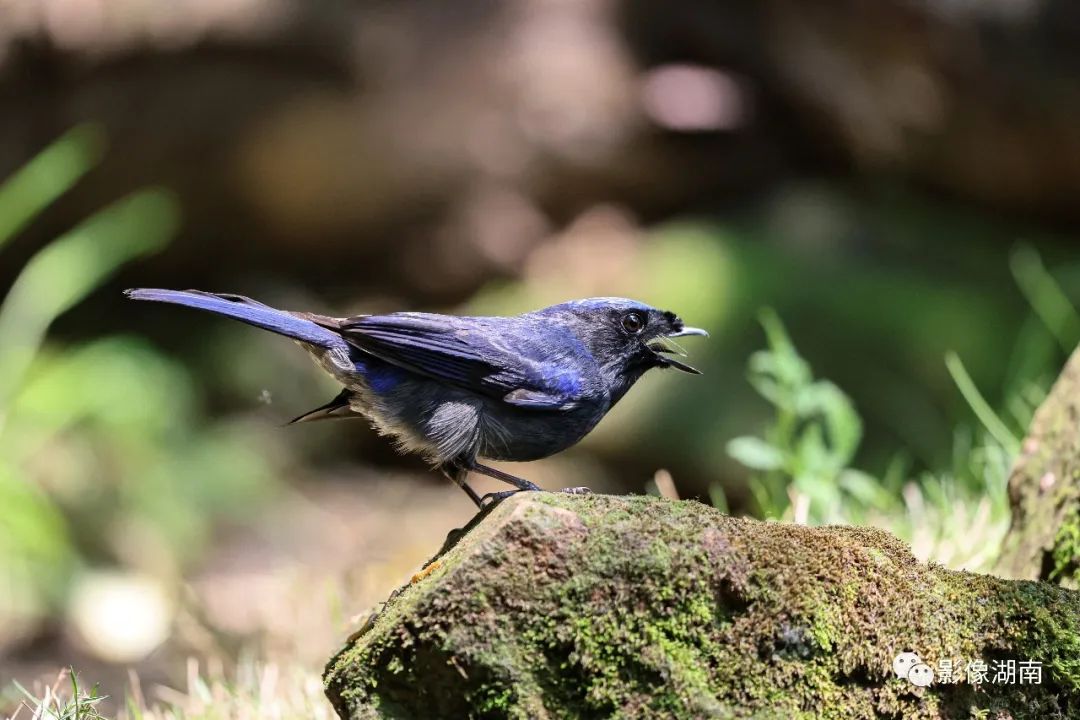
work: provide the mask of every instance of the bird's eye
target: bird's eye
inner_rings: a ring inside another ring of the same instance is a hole
[[[632,311],[623,316],[621,323],[624,330],[628,333],[636,335],[642,331],[646,324],[645,318],[640,312]]]

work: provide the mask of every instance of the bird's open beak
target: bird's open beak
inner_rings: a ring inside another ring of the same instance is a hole
[[[672,367],[681,371],[693,374],[703,374],[699,370],[669,356],[673,354],[679,354],[685,356],[685,351],[675,343],[665,344],[662,340],[680,337],[691,336],[699,336],[708,337],[708,332],[700,328],[684,327],[676,331],[660,336],[653,342],[649,346],[654,352],[661,367]]]

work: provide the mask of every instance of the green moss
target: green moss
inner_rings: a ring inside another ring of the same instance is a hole
[[[1050,579],[1068,579],[1075,578],[1080,572],[1080,512],[1059,527],[1054,540],[1052,553],[1054,568],[1050,575]]]
[[[1014,582],[920,565],[901,542],[879,530],[848,528],[811,528],[730,518],[695,502],[679,503],[653,498],[534,494],[511,497],[442,554],[439,567],[395,596],[368,629],[331,661],[326,674],[327,692],[343,717],[516,718],[783,718],[970,717],[974,708],[1008,711],[1015,719],[1080,717],[1080,595],[1047,584]],[[916,650],[932,666],[941,658],[1041,660],[1047,676],[1041,686],[984,686],[978,694],[965,684],[917,688],[891,675],[891,659],[903,650]]]

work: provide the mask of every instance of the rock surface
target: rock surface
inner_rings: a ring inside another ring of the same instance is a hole
[[[856,528],[812,528],[728,517],[703,504],[646,497],[583,496],[533,493],[516,495],[479,517],[329,662],[325,677],[328,695],[342,718],[948,718],[997,717],[1050,719],[1080,717],[1080,594],[1051,584],[955,572],[919,563],[902,543],[884,531]],[[965,672],[968,661],[986,661],[991,675],[1008,660],[1039,662],[1042,682],[969,684]],[[904,651],[915,651],[932,670],[951,660],[959,681],[918,687],[892,673],[893,658]]]
[[[1009,482],[1012,522],[998,566],[999,572],[1011,577],[1050,580],[1075,589],[1080,582],[1080,431],[1080,349],[1073,355],[1035,416],[1019,457],[1013,467]]]

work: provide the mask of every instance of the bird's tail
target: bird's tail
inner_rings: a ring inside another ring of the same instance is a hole
[[[176,304],[194,308],[229,317],[266,330],[310,344],[331,349],[345,346],[344,340],[339,334],[317,323],[285,311],[275,309],[243,296],[227,294],[217,294],[194,290],[185,291],[145,288],[127,289],[124,294],[132,299]]]

